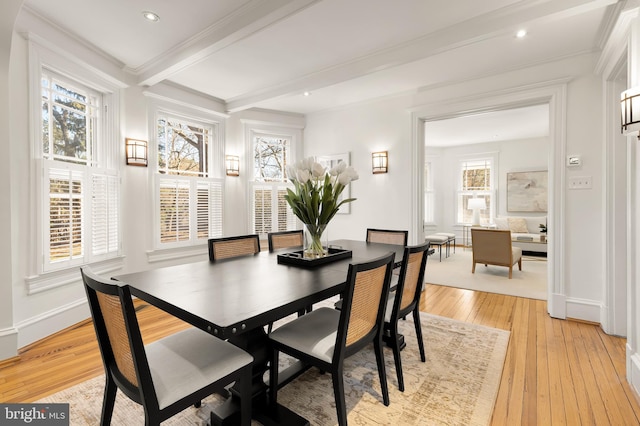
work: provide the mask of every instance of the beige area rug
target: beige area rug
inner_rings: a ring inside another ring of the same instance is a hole
[[[354,425],[486,425],[490,422],[500,381],[509,338],[508,331],[465,323],[437,316],[421,313],[421,319],[427,359],[426,364],[420,361],[412,320],[402,321],[401,332],[406,335],[407,346],[402,352],[405,392],[398,391],[392,351],[385,347],[385,359],[391,403],[387,408],[383,405],[373,349],[365,349],[345,361],[345,390],[349,424]],[[280,403],[308,419],[312,425],[337,425],[330,374],[320,375],[316,369],[311,369],[279,391],[278,398]],[[98,425],[100,417],[104,380],[101,376],[52,395],[38,402],[70,403],[70,425]],[[130,426],[144,423],[143,410],[118,391],[112,424]],[[211,396],[205,400],[200,409],[189,408],[164,423],[168,425],[204,425],[208,420],[210,407],[221,403],[217,396]]]
[[[456,247],[456,254],[452,254],[446,259],[443,255],[442,262],[438,261],[439,257],[437,250],[435,254],[429,257],[425,273],[425,279],[427,283],[500,294],[543,300],[547,300],[547,262],[545,257],[523,256],[522,271],[518,271],[517,264],[514,268],[512,280],[508,278],[508,268],[497,266],[477,264],[475,273],[471,274],[472,264],[472,252],[468,247],[465,251],[462,247]]]

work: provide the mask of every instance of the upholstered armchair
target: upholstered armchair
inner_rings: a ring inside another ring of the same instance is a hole
[[[512,246],[511,234],[510,230],[487,229],[481,228],[471,228],[473,258],[472,273],[475,273],[475,267],[477,263],[488,265],[504,266],[509,268],[509,279],[512,278],[513,265],[517,263],[520,271],[522,270],[522,248]]]

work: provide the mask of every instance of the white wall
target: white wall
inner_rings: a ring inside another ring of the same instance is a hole
[[[535,92],[538,87],[551,84],[562,87],[563,98],[566,102],[566,126],[550,136],[549,157],[554,159],[553,188],[558,210],[563,213],[554,226],[555,237],[567,241],[558,257],[561,263],[556,266],[560,275],[550,293],[558,293],[557,303],[562,303],[561,315],[599,322],[603,290],[602,245],[602,195],[601,132],[601,83],[593,71],[596,55],[586,55],[522,70],[517,70],[455,85],[420,91],[415,95],[386,99],[329,112],[310,114],[307,118],[305,147],[308,154],[351,152],[353,164],[363,177],[352,187],[358,200],[352,204],[352,214],[341,218],[330,226],[335,230],[329,236],[360,237],[367,226],[408,229],[421,229],[421,224],[411,224],[411,206],[416,196],[410,170],[413,159],[411,140],[413,134],[409,116],[412,112],[426,110],[454,114],[452,104],[483,105],[484,98],[505,99],[498,106],[504,108],[523,92]],[[390,172],[385,175],[372,175],[370,171],[370,152],[383,149],[389,150]],[[566,175],[591,175],[593,182],[592,190],[569,191],[565,185]],[[565,170],[565,153],[582,154],[583,165],[580,170]],[[548,163],[535,151],[535,164],[541,166]],[[418,236],[410,235],[410,240],[416,243]],[[520,102],[534,102],[521,96]]]
[[[506,177],[508,172],[548,170],[548,138],[530,139],[482,143],[444,148],[429,147],[427,140],[426,155],[432,158],[432,166],[436,167],[433,174],[436,203],[436,219],[434,225],[429,225],[426,232],[454,232],[462,239],[462,228],[457,223],[455,200],[459,182],[459,164],[462,159],[485,157],[489,156],[496,159],[495,172],[497,192],[496,208],[496,216],[546,216],[546,213],[523,213],[507,212],[506,199]]]

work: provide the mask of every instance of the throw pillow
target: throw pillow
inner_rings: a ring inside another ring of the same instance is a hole
[[[526,222],[527,221],[523,218],[508,217],[509,228],[512,233],[529,233]]]

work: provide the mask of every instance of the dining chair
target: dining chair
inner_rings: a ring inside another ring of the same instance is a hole
[[[298,247],[303,247],[303,230],[293,230],[291,231],[284,231],[268,233],[268,242],[269,252],[274,252],[272,251],[285,248]]]
[[[404,230],[397,230],[379,229],[367,228],[366,241],[369,242],[373,242],[406,246],[408,242],[408,231]]]
[[[273,252],[280,249],[296,247],[303,247],[303,230],[293,230],[291,231],[284,231],[267,233],[269,252]],[[309,306],[297,313],[299,317],[312,310],[312,306]],[[267,330],[267,333],[271,333],[273,328],[273,323],[269,323]]]
[[[419,311],[419,307],[426,265],[430,246],[428,242],[420,245],[404,247],[404,255],[400,269],[400,273],[396,291],[389,296],[385,311],[384,331],[389,333],[390,338],[388,342],[392,349],[396,368],[399,390],[404,392],[404,385],[400,353],[402,344],[398,330],[398,322],[412,312],[418,345],[422,362],[426,362]]]
[[[101,278],[85,266],[80,269],[105,370],[105,384],[101,417],[101,426],[110,424],[118,388],[130,399],[144,407],[145,425],[157,425],[192,405],[199,406],[201,400],[235,381],[241,390],[241,421],[243,425],[251,425],[251,376],[253,357],[238,347],[196,328],[187,329],[151,343],[144,346],[129,286]]]
[[[389,399],[382,344],[384,312],[388,295],[395,253],[389,254],[367,262],[351,264],[348,270],[343,307],[340,311],[326,307],[322,307],[281,326],[269,335],[272,351],[270,367],[269,399],[272,404],[277,403],[278,379],[278,364],[279,352],[283,352],[299,359],[304,363],[318,367],[322,372],[331,372],[338,421],[339,425],[347,425],[346,403],[344,391],[343,374],[344,359],[356,353],[373,342],[384,405],[389,406]]]
[[[251,234],[247,235],[208,239],[209,259],[212,261],[251,254],[256,254],[260,252],[260,245],[259,236],[256,234]]]

